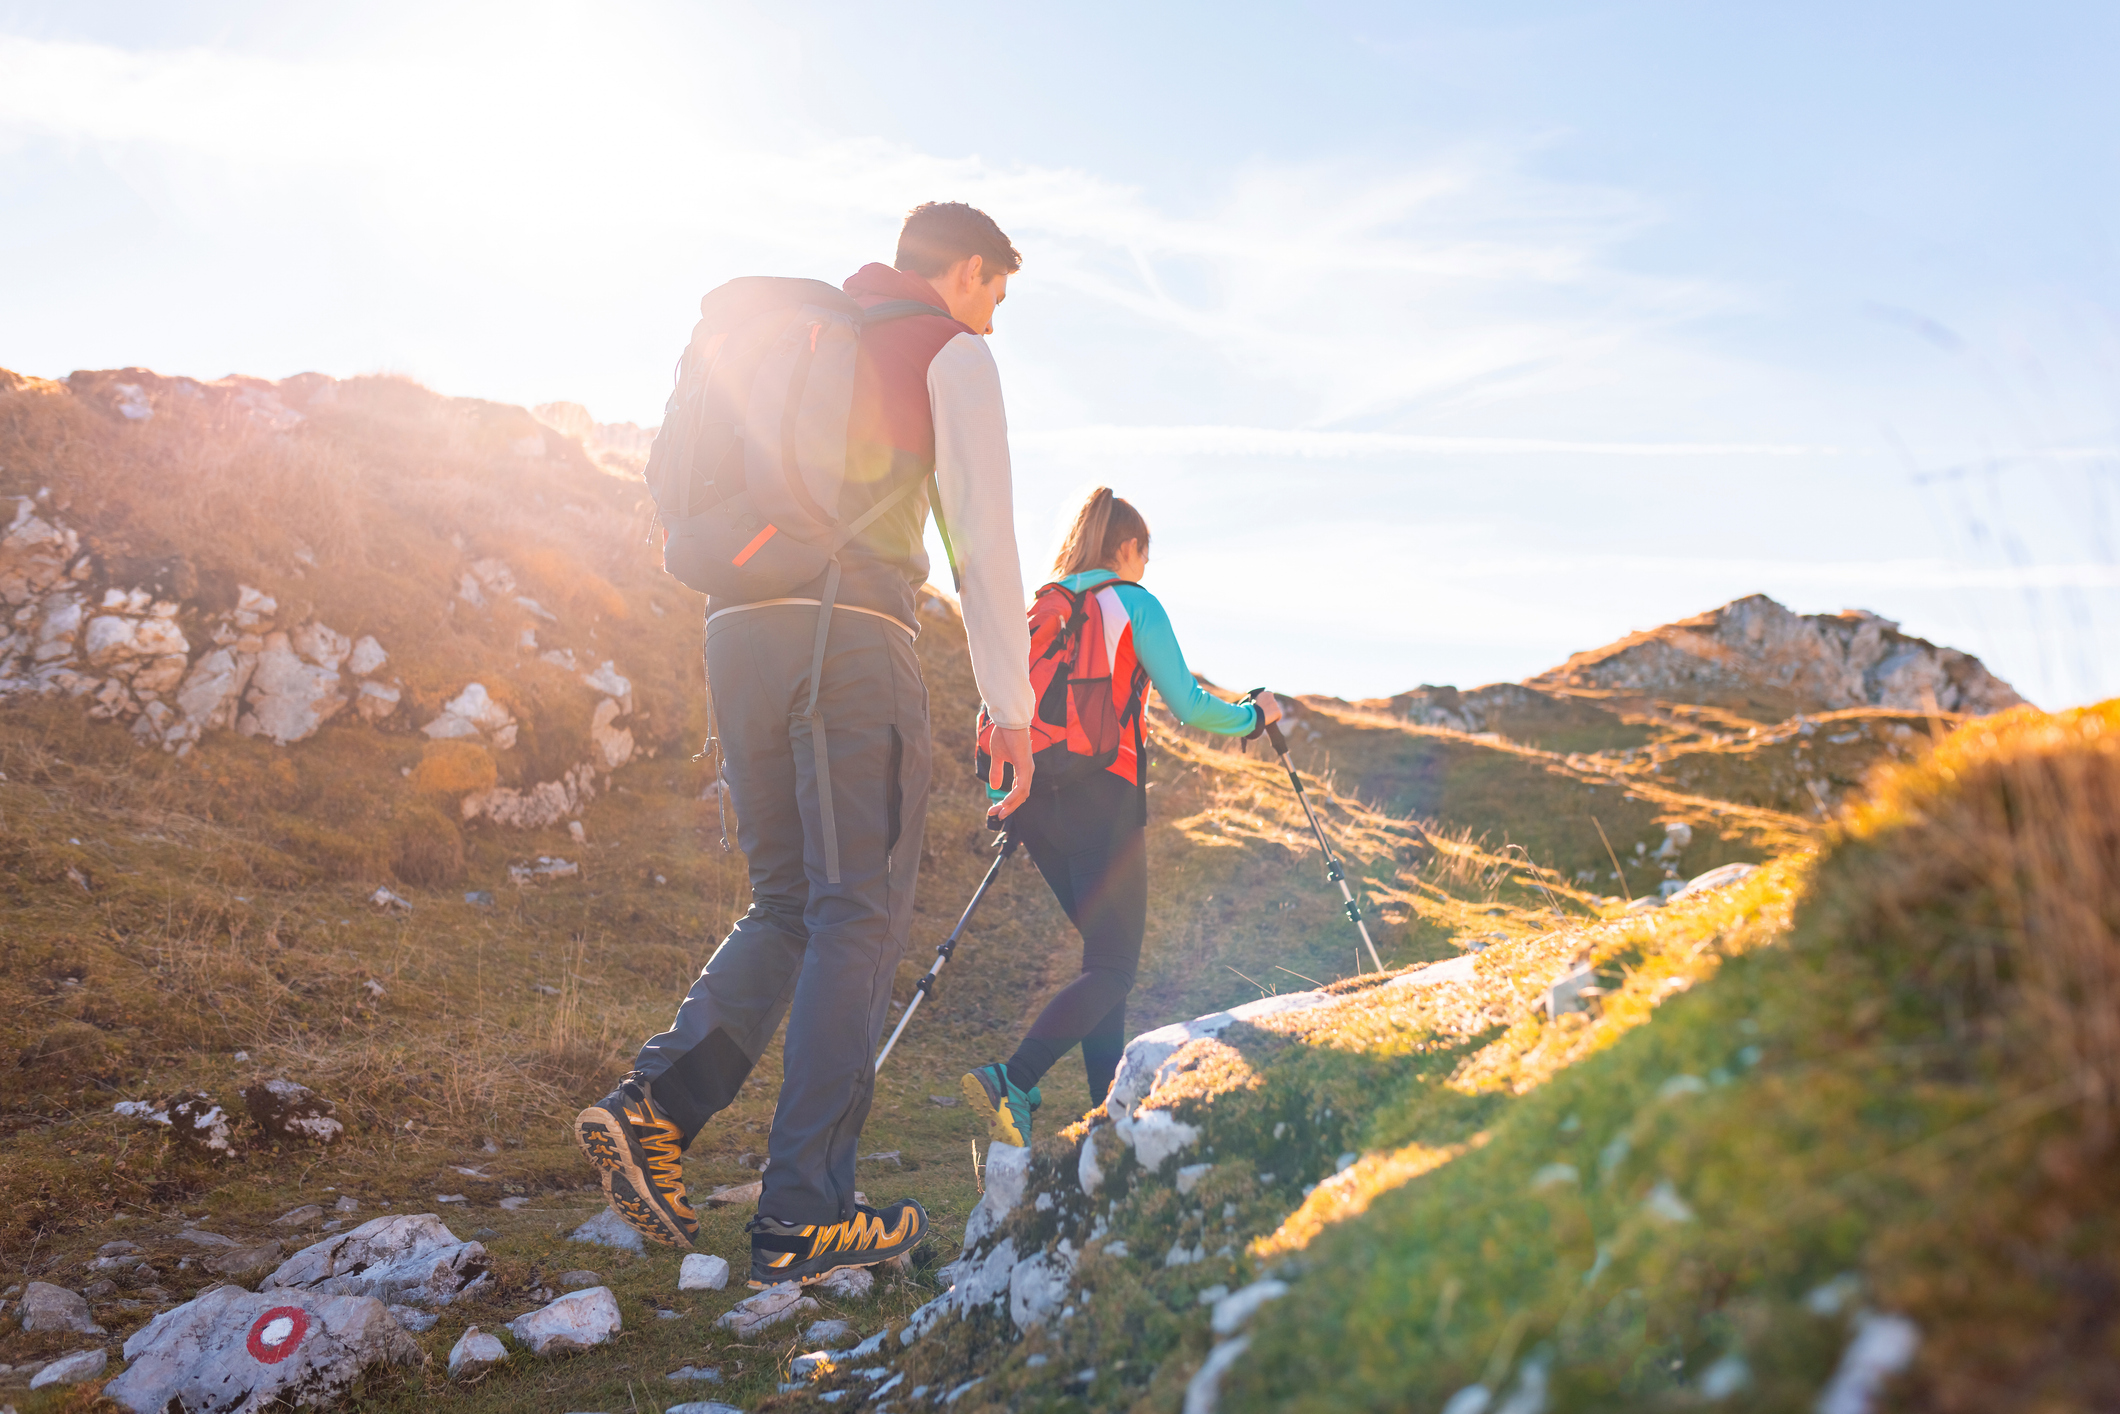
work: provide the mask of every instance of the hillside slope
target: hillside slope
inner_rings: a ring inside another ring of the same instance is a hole
[[[587,1265],[617,1294],[626,1330],[618,1343],[557,1364],[521,1354],[453,1399],[470,1409],[663,1408],[683,1393],[664,1373],[711,1364],[743,1408],[874,1387],[843,1371],[786,1393],[796,1328],[742,1340],[713,1324],[742,1293],[679,1291],[673,1255],[631,1255],[566,1240],[600,1203],[564,1127],[658,1027],[744,896],[709,769],[690,755],[705,734],[697,599],[658,573],[628,439],[559,404],[531,414],[382,379],[192,382],[131,370],[50,383],[0,375],[0,587],[12,615],[0,652],[0,840],[10,924],[0,941],[0,1254],[16,1275],[82,1289],[114,1338],[222,1280],[186,1233],[201,1227],[277,1256],[315,1239],[341,1199],[360,1213],[436,1211],[488,1249],[493,1280],[418,1339],[433,1365],[371,1373],[357,1407],[413,1409],[450,1386],[440,1360],[468,1323],[493,1328]],[[1337,1218],[1492,1162],[1511,1116],[1598,1068],[1665,1001],[1782,938],[1828,815],[1877,767],[1919,759],[1958,715],[1887,702],[1747,719],[1730,707],[1575,687],[1511,686],[1362,703],[1301,699],[1295,746],[1397,983],[1366,970],[1278,764],[1154,718],[1151,930],[1129,1016],[1144,1032],[1248,1002],[1324,1001],[1246,1022],[1138,1096],[1150,1112],[1197,1113],[1232,1166],[1183,1193],[1116,1151],[1106,1225],[1134,1233],[1135,1260],[1106,1260],[1079,1351],[973,1321],[905,1347],[928,1400],[977,1378],[953,1407],[1177,1407],[1212,1343],[1197,1291],[1334,1249]],[[953,1095],[962,1068],[1004,1053],[1080,953],[1036,871],[1016,865],[1002,879],[881,1080],[863,1183],[927,1203],[942,1236],[919,1266],[828,1305],[864,1332],[901,1329],[964,1271],[945,1271],[993,1157]],[[975,694],[953,605],[924,595],[919,649],[933,700],[938,769],[914,938],[896,985],[901,1005],[990,857],[969,760]],[[686,1159],[695,1192],[752,1181],[779,1071],[778,1050]],[[244,1120],[243,1090],[295,1080],[335,1103],[344,1137],[320,1149]],[[236,1118],[225,1149],[202,1149],[114,1107],[198,1094]],[[1260,1332],[1260,1357],[1231,1375],[1232,1398],[1287,1401],[1280,1375],[1330,1388]],[[1042,1141],[1031,1168],[1073,1180],[1109,1118]],[[0,1389],[68,1346],[12,1327],[0,1339]],[[1080,1069],[1066,1061],[1045,1084],[1052,1129],[1087,1109]],[[1419,1380],[1358,1395],[1388,1408],[1461,1367],[1397,1351]],[[742,1203],[706,1211],[701,1247],[740,1259]],[[1547,989],[1588,965],[1601,1000],[1545,1020]],[[1767,863],[1734,889],[1655,901],[1717,865]],[[1087,1206],[996,1226],[1050,1244]],[[8,1391],[25,1413],[89,1396]],[[119,1240],[137,1250],[119,1267],[96,1252]]]

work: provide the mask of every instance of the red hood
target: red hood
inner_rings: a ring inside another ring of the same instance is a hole
[[[946,304],[932,285],[923,277],[896,269],[884,264],[873,262],[865,265],[845,282],[843,288],[846,293],[866,305],[886,300],[913,300],[932,305],[939,309],[947,309]]]

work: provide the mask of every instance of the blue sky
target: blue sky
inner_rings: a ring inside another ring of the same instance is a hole
[[[2091,4],[1162,6],[550,5],[0,5],[0,327],[0,365],[43,375],[135,363],[184,374],[405,371],[444,391],[526,402],[573,398],[604,419],[654,421],[700,292],[736,273],[842,275],[889,250],[898,215],[919,199],[967,198],[991,210],[1027,254],[995,335],[1017,437],[1020,538],[1035,565],[1078,495],[1103,480],[1138,501],[1158,535],[1151,573],[1197,666],[1221,682],[1357,695],[1524,677],[1577,650],[1756,591],[1809,613],[1863,606],[1974,653],[2046,706],[2120,694],[2120,84],[2120,10]]]

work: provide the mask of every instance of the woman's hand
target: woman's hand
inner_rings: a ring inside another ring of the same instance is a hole
[[[1260,724],[1262,728],[1281,720],[1284,714],[1280,705],[1274,695],[1270,691],[1261,690],[1252,700],[1261,713]]]

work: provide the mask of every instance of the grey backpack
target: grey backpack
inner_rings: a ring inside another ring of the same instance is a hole
[[[948,312],[913,299],[890,301],[868,309],[824,281],[744,276],[707,293],[644,472],[664,533],[664,568],[682,583],[707,594],[743,602],[786,596],[823,576],[805,720],[811,727],[829,881],[839,882],[839,864],[823,723],[816,705],[831,615],[840,579],[839,553],[854,538],[919,487],[925,475],[906,477],[849,520],[840,516],[858,352],[863,329],[891,319]]]

